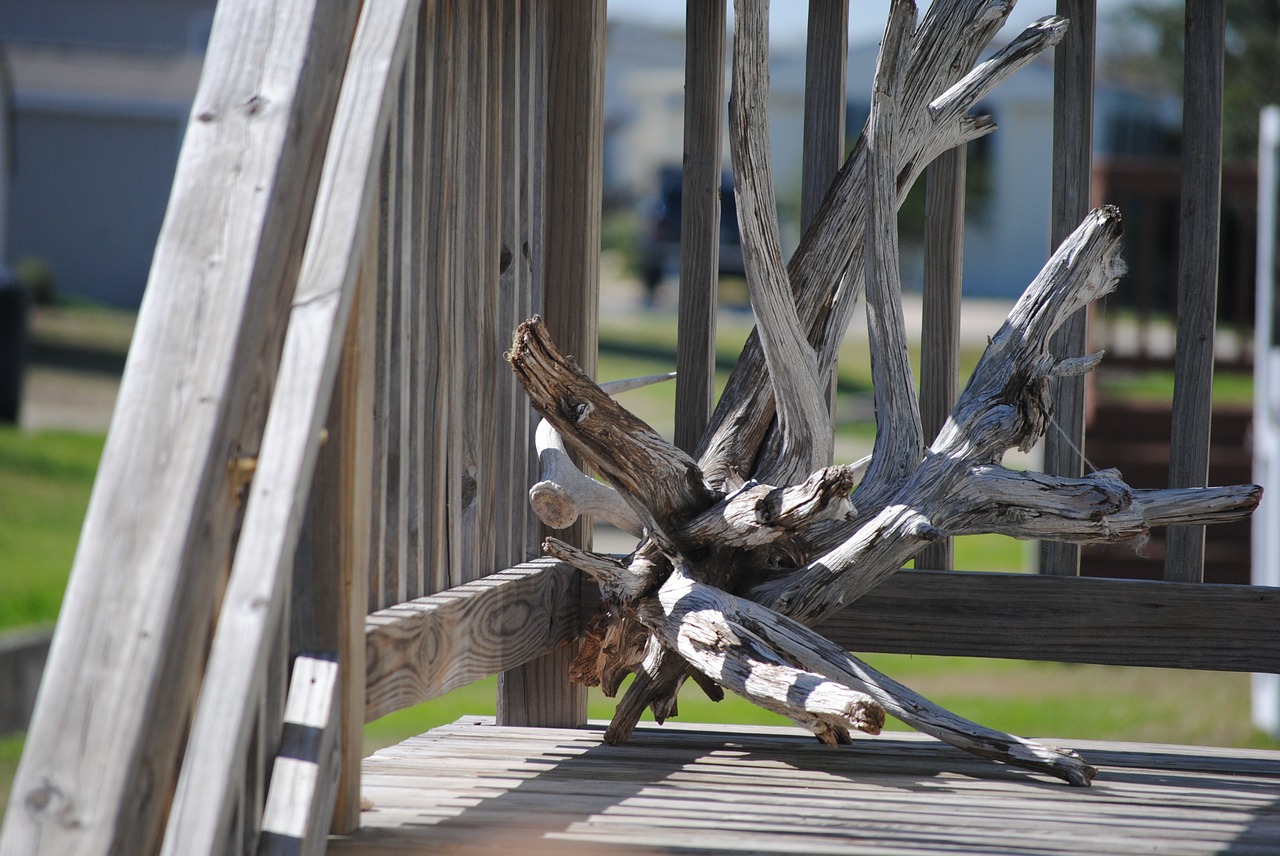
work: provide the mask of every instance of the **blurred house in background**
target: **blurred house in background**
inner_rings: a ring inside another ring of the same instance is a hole
[[[141,298],[168,195],[211,24],[216,0],[6,0],[0,4],[0,48],[5,54],[13,82],[12,173],[8,235],[9,258],[19,266],[44,266],[62,297],[84,298],[118,306],[136,306]]]
[[[14,162],[8,242],[10,260],[45,265],[61,296],[90,299],[118,306],[137,306],[144,287],[213,16],[213,0],[6,0],[0,4],[0,45],[7,54],[14,84]],[[1001,130],[970,146],[970,193],[965,255],[965,294],[1012,299],[1036,275],[1048,254],[1052,71],[1046,62],[1024,70],[1002,85],[982,108],[994,116]],[[660,177],[682,162],[684,34],[626,22],[611,22],[607,49],[605,187],[612,204],[644,206],[659,197]],[[784,245],[789,251],[798,240],[804,69],[803,48],[778,48],[771,66],[770,126]],[[1095,108],[1095,150],[1098,156],[1166,153],[1179,128],[1179,102],[1168,94],[1120,89],[1101,81]],[[855,140],[867,115],[877,44],[853,45],[848,61],[848,140]],[[904,274],[908,288],[920,281],[920,247],[904,232]]]
[[[980,108],[994,117],[1000,129],[969,146],[969,190],[965,253],[965,295],[1014,299],[1040,271],[1049,253],[1052,123],[1052,63],[1047,57],[1004,82]],[[610,23],[608,44],[606,186],[613,199],[653,199],[659,192],[663,170],[680,165],[682,157],[684,39],[681,32],[660,31],[633,23]],[[1118,156],[1170,154],[1180,133],[1180,99],[1172,93],[1120,86],[1102,79],[1097,86],[1094,122],[1094,149],[1097,160]],[[785,249],[793,248],[799,239],[799,207],[805,67],[803,47],[775,49],[770,68],[770,137]],[[851,45],[848,63],[846,131],[849,146],[857,138],[868,115],[878,42]],[[919,240],[911,241],[911,202],[904,220],[903,264],[906,287],[918,286],[923,276]],[[730,161],[726,140],[724,155],[726,169]]]

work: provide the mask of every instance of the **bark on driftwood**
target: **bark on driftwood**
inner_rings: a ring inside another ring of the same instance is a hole
[[[973,64],[1013,5],[1005,0],[935,0],[917,27],[914,3],[894,0],[882,46],[868,125],[788,266],[781,260],[765,117],[768,3],[736,0],[731,143],[749,291],[758,322],[694,458],[662,439],[559,353],[536,316],[519,327],[509,356],[513,368],[545,422],[537,437],[545,477],[530,496],[543,521],[562,528],[582,513],[599,514],[640,539],[636,551],[623,561],[548,539],[543,549],[590,575],[602,588],[602,610],[587,629],[573,676],[614,696],[627,673],[636,677],[618,706],[606,739],[624,742],[646,707],[661,721],[676,712],[676,693],[689,676],[715,699],[727,688],[802,725],[828,744],[848,743],[850,730],[877,733],[887,714],[970,752],[1086,785],[1095,771],[1076,755],[985,728],[941,709],[808,629],[873,588],[936,538],[978,532],[1083,542],[1139,537],[1153,526],[1230,521],[1250,514],[1261,496],[1258,486],[1150,491],[1133,490],[1112,470],[1073,480],[1002,468],[1003,453],[1035,444],[1050,423],[1048,384],[1054,376],[1090,371],[1101,355],[1059,360],[1049,352],[1049,337],[1073,312],[1111,290],[1122,272],[1120,215],[1113,207],[1095,210],[1057,250],[994,336],[944,427],[931,444],[923,435],[908,355],[898,273],[897,206],[926,165],[941,152],[995,129],[992,121],[968,112],[994,86],[1061,38],[1066,21],[1044,18],[980,66]],[[852,309],[865,287],[878,432],[870,460],[827,467],[833,435],[824,395]],[[603,485],[571,467],[565,443],[605,480]]]

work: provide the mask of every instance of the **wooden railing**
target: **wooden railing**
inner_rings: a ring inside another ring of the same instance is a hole
[[[320,852],[326,830],[358,826],[361,724],[483,676],[500,672],[499,718],[514,724],[575,724],[585,717],[584,695],[565,678],[583,600],[575,572],[535,555],[538,530],[524,497],[535,476],[529,410],[501,358],[516,320],[540,311],[560,345],[593,372],[602,154],[603,11],[597,2],[390,0],[346,2],[222,0],[129,362],[0,845],[0,854]],[[1280,672],[1280,589],[952,572],[945,547],[918,562],[941,569],[903,572],[822,629],[849,648]],[[687,120],[687,149],[679,347],[678,438],[695,438],[710,409],[719,146],[723,103],[724,5],[718,0],[691,0]],[[922,412],[938,421],[956,392],[961,153],[931,168],[927,353]],[[845,0],[812,4],[828,24],[812,28],[806,186],[819,184],[840,149]],[[1088,199],[1088,122],[1060,123],[1055,158],[1055,236],[1078,223]],[[1076,35],[1059,50],[1059,116],[1086,116],[1091,82],[1092,3],[1062,2]],[[1079,447],[1079,396],[1064,390],[1057,410],[1069,444]],[[1179,358],[1179,384],[1203,384],[1203,372]],[[1069,549],[1044,569],[1069,576],[1076,560]],[[1061,348],[1083,349],[1083,319]],[[1208,443],[1193,427],[1177,450]],[[1051,450],[1058,473],[1081,467]],[[1193,555],[1170,578],[1192,579]],[[1198,171],[1218,168],[1211,151]]]

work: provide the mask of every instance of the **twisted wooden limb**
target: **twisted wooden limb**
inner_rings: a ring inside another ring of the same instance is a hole
[[[1253,486],[1185,491],[1134,491],[1114,471],[1071,480],[1014,472],[999,466],[1005,451],[1034,444],[1052,420],[1047,389],[1050,378],[1089,371],[1101,355],[1059,360],[1049,350],[1049,335],[1070,315],[1111,288],[1121,271],[1119,215],[1111,207],[1092,212],[1055,254],[995,335],[938,438],[925,450],[905,343],[893,212],[910,185],[936,153],[995,127],[966,112],[1003,78],[1059,39],[1065,24],[1056,18],[1039,22],[989,61],[965,74],[1012,4],[999,0],[935,0],[918,29],[912,3],[895,0],[880,62],[866,146],[856,148],[784,275],[781,271],[764,128],[751,104],[762,103],[764,46],[762,6],[741,4],[735,63],[734,146],[750,287],[762,325],[747,346],[704,438],[697,464],[621,407],[556,350],[536,317],[520,326],[510,362],[537,408],[557,434],[613,487],[608,503],[626,503],[641,544],[626,560],[592,554],[549,539],[545,549],[600,581],[604,607],[588,629],[574,677],[614,694],[628,672],[636,677],[620,701],[605,739],[625,742],[646,707],[661,721],[677,712],[677,691],[691,675],[714,696],[725,686],[806,726],[828,742],[842,743],[851,728],[876,729],[883,711],[970,752],[1087,785],[1094,771],[1076,756],[974,725],[939,708],[805,629],[875,587],[932,538],[977,530],[1090,542],[1135,536],[1155,525],[1235,519],[1250,512],[1261,492]],[[853,304],[866,280],[879,434],[865,475],[858,466],[815,468],[824,447],[810,443],[829,429],[821,396]]]
[[[719,590],[696,582],[680,567],[656,596],[639,604],[639,615],[665,647],[677,651],[685,660],[719,684],[765,708],[781,714],[813,732],[822,742],[833,745],[849,742],[848,728],[875,734],[884,726],[884,709],[865,694],[790,664],[745,626],[732,620]]]
[[[664,529],[697,515],[722,496],[706,484],[696,463],[678,448],[662,439],[653,429],[619,405],[578,368],[571,358],[560,353],[552,344],[542,320],[536,316],[519,325],[508,359],[535,408],[563,437],[571,437],[575,448],[589,465],[619,491],[648,531],[660,538]]]
[[[897,225],[896,115],[915,10],[910,0],[894,0],[877,65],[867,129],[869,194],[864,249],[869,345],[876,357],[871,363],[877,430],[872,459],[862,486],[870,495],[890,484],[898,484],[917,466],[923,454],[924,446],[920,412],[911,367],[902,303]]]
[[[870,512],[851,526],[835,524],[816,533],[810,549],[823,552],[799,571],[757,587],[751,596],[797,619],[811,624],[874,587],[908,560],[925,543],[945,534],[933,517],[946,518],[946,503],[976,466],[997,462],[1010,447],[1029,448],[1044,431],[1050,417],[1047,393],[1048,381],[1063,366],[1048,351],[1049,336],[1076,308],[1110,290],[1124,269],[1119,254],[1122,223],[1115,208],[1095,210],[1063,244],[1015,306],[983,356],[927,457],[896,483],[886,479],[868,485],[869,477],[854,495],[854,503]],[[1065,371],[1079,370],[1079,362],[1066,362]]]
[[[561,437],[552,424],[544,419],[540,421],[535,434],[535,446],[539,459],[541,480],[530,489],[529,497],[532,508],[543,523],[554,529],[567,529],[583,514],[595,516],[638,538],[643,536],[643,524],[639,517],[615,490],[583,474],[568,456]],[[601,391],[611,396],[619,393],[675,378],[673,373],[628,379],[600,384]]]
[[[766,464],[758,473],[762,481],[785,481],[798,470],[804,473],[830,462],[833,433],[817,361],[796,308],[781,252],[773,183],[767,120],[768,72],[768,0],[736,0],[731,104],[730,143],[746,277],[768,374],[776,390],[780,386],[787,393],[775,396],[783,453],[774,461],[787,464],[785,471]]]
[[[540,520],[552,529],[567,529],[584,513],[608,522],[637,538],[642,538],[644,527],[640,518],[617,491],[583,474],[570,459],[559,434],[549,422],[541,420],[535,433],[535,444],[539,459],[541,480],[529,490],[530,504]]]
[[[1247,518],[1260,501],[1261,488],[1253,485],[1189,489],[1134,490],[1122,481],[1119,470],[1098,471],[1080,479],[1017,471],[994,466],[977,467],[948,502],[949,510],[935,517],[941,529],[948,535],[996,532],[1016,538],[1091,543],[1128,540],[1143,537],[1155,526],[1222,523]]]
[[[954,87],[999,30],[1013,5],[1007,0],[962,0],[931,3],[911,42],[900,102],[897,107],[898,127],[894,174],[904,176],[898,187],[898,205],[929,162],[945,149],[996,130],[989,117],[956,117],[949,111],[935,118],[928,105]],[[863,286],[862,240],[868,192],[866,138],[859,137],[787,267],[799,318],[808,331],[808,340],[816,349],[822,380],[828,379]],[[762,449],[774,416],[774,400],[757,331],[752,332],[730,377],[697,452],[710,484],[732,488],[757,473],[757,458],[773,460],[780,441],[772,439],[768,450]],[[1014,53],[1002,50],[986,77],[993,85],[1062,38],[1062,19],[1048,19],[1058,23],[1033,25],[1040,36]],[[808,473],[806,468],[785,479],[777,469],[771,471],[775,482],[794,482]]]
[[[699,583],[678,568],[656,597],[639,604],[638,615],[665,645],[724,685],[767,708],[785,714],[829,743],[840,742],[839,729],[844,725],[875,733],[886,711],[915,728],[972,753],[1055,776],[1076,785],[1087,785],[1097,771],[1074,754],[980,726],[949,712],[880,673],[802,625],[761,606]],[[776,691],[780,676],[789,688],[784,696]]]

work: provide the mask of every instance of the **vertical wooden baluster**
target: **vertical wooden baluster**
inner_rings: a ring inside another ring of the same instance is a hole
[[[692,455],[710,416],[714,395],[716,316],[721,211],[720,196],[725,87],[726,4],[720,0],[688,0],[687,9],[685,66],[684,157],[682,198],[680,282],[678,306],[675,444]]]
[[[545,314],[548,327],[561,349],[576,356],[584,371],[594,376],[596,368],[600,227],[602,197],[605,12],[603,5],[589,0],[567,0],[550,4],[546,10],[547,114],[545,252]],[[565,647],[520,669],[505,672],[499,681],[499,721],[509,724],[538,725],[571,725],[585,721],[585,690],[568,682],[566,671],[573,652]],[[580,520],[573,528],[556,534],[581,546],[590,546],[589,520]]]
[[[1225,4],[1219,0],[1187,0],[1183,124],[1182,185],[1180,215],[1176,352],[1169,478],[1170,488],[1205,486],[1208,478],[1221,207],[1222,109],[1225,23]],[[1203,581],[1205,526],[1170,527],[1166,534],[1165,579],[1184,582]]]
[[[950,414],[958,392],[959,334],[961,305],[966,167],[966,147],[962,145],[943,153],[926,171],[925,255],[922,326],[920,411],[925,442],[932,443]],[[926,546],[915,558],[915,567],[949,571],[954,565],[953,542],[946,538]]]
[[[1071,20],[1071,26],[1055,50],[1054,69],[1053,192],[1051,222],[1051,250],[1073,231],[1088,212],[1090,202],[1096,0],[1059,0],[1056,13]],[[1083,474],[1084,424],[1086,380],[1082,377],[1057,378],[1052,384],[1054,422],[1045,436],[1045,471],[1051,474],[1077,477]],[[1083,308],[1064,323],[1051,340],[1052,353],[1061,356],[1081,356],[1087,348],[1088,308]],[[1078,545],[1055,542],[1040,543],[1040,573],[1060,575],[1078,575],[1080,551]]]

